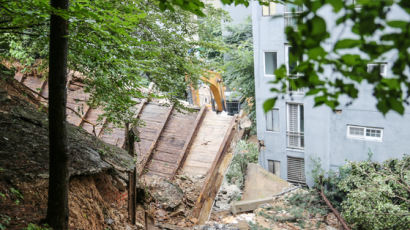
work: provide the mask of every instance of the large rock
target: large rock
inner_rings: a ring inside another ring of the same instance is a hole
[[[0,175],[0,179],[4,177],[11,181],[15,177],[21,179],[25,178],[30,179],[37,177],[44,179],[48,179],[49,144],[48,133],[48,122],[47,115],[42,108],[36,108],[33,103],[29,103],[27,98],[23,95],[24,89],[16,90],[20,83],[13,81],[5,81],[0,78],[0,163],[5,172]],[[68,148],[69,162],[68,167],[70,176],[99,174],[99,173],[114,169],[123,173],[130,171],[135,167],[133,158],[128,155],[126,151],[117,147],[106,143],[82,129],[67,123]]]
[[[184,196],[183,192],[180,187],[161,177],[159,177],[155,176],[150,177],[146,177],[143,179],[145,184],[147,185],[147,190],[159,205],[159,208],[169,211],[175,210],[183,201]]]
[[[242,200],[254,200],[271,197],[282,192],[287,189],[291,187],[291,184],[275,175],[267,171],[257,164],[252,163],[248,164],[247,173],[245,181],[245,185]]]

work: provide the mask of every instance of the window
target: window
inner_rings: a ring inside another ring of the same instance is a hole
[[[288,13],[298,13],[302,12],[303,8],[302,6],[291,3],[286,3],[285,6],[285,11],[283,12]]]
[[[288,45],[285,45],[285,55],[287,74],[289,75],[293,75],[296,67],[298,63],[296,58],[292,55],[291,56],[292,48],[292,47]]]
[[[386,77],[387,75],[387,63],[372,63],[367,65],[367,72],[372,73],[374,72],[381,75],[381,76]]]
[[[296,5],[295,4],[287,3],[285,6],[284,17],[285,23],[285,27],[289,26],[294,27],[295,30],[297,26],[297,18],[302,11],[304,7]]]
[[[279,109],[275,109],[268,111],[266,114],[266,129],[267,131],[271,131],[278,132],[279,130]]]
[[[298,14],[294,13],[284,13],[285,27],[288,27],[289,26],[294,28],[295,31],[297,28],[297,20]]]
[[[237,100],[228,100],[224,103],[226,104],[226,109],[228,113],[228,115],[232,115],[231,116],[235,114],[238,114],[240,110],[240,102]]]
[[[289,104],[291,103],[287,104],[287,147],[290,148],[303,149],[304,147],[304,109],[302,104]]]
[[[295,69],[298,64],[297,58],[292,55],[291,56],[292,48],[292,47],[288,45],[285,45],[285,63],[287,71],[288,77],[294,79],[301,76],[301,74],[299,73],[295,73]],[[296,93],[303,93],[303,88],[296,88],[291,85],[289,81],[288,91]]]
[[[306,184],[305,171],[304,160],[303,158],[299,158],[287,156],[287,180],[291,182]]]
[[[280,161],[270,160],[268,160],[268,168],[269,172],[273,173],[274,174],[279,177],[280,177]]]
[[[262,8],[262,16],[271,16],[275,14],[276,12],[276,4],[272,2],[270,2],[269,5],[263,5]]]
[[[266,52],[264,53],[265,69],[265,75],[269,75],[273,76],[274,74],[274,72],[277,68],[277,52]]]
[[[347,128],[347,137],[353,139],[369,140],[378,141],[382,141],[383,135],[383,130],[382,128],[378,128],[368,127],[358,126],[348,125]]]

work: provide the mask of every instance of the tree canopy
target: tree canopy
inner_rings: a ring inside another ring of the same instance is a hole
[[[250,18],[249,18],[240,24],[228,26],[226,27],[227,33],[224,37],[224,42],[227,47],[227,50],[224,62],[224,73],[223,75],[225,83],[233,90],[239,92],[245,100],[244,108],[252,122],[252,128],[255,132],[256,124],[255,99],[254,61],[253,50],[252,23]]]
[[[191,13],[177,8],[172,11],[161,9],[160,1],[143,0],[139,1],[81,1],[73,0],[70,5],[68,12],[58,11],[57,13],[69,19],[69,52],[68,63],[69,69],[79,72],[86,76],[87,89],[92,95],[90,103],[94,105],[103,105],[106,111],[105,115],[110,122],[119,123],[130,122],[133,116],[131,107],[137,103],[134,99],[149,97],[139,89],[146,86],[149,81],[155,82],[160,91],[164,92],[166,97],[179,106],[178,98],[184,98],[187,82],[186,75],[190,76],[189,80],[196,81],[203,68],[203,63],[195,53],[189,51],[198,44],[193,37],[197,32],[197,27]],[[50,7],[48,1],[39,0],[35,1],[9,1],[2,4],[2,13],[0,37],[1,43],[0,58],[19,61],[28,68],[36,67],[42,69],[47,68],[49,26],[48,15],[56,10]],[[42,66],[33,65],[38,59],[42,59]]]

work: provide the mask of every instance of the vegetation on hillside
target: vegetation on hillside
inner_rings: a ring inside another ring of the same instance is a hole
[[[245,101],[243,103],[245,111],[252,122],[252,126],[251,129],[252,133],[256,133],[256,118],[255,95],[254,65],[252,27],[252,20],[249,18],[240,24],[228,26],[226,28],[228,34],[224,37],[224,41],[228,49],[225,56],[224,71],[223,75],[225,83],[233,90],[239,92]]]
[[[199,20],[199,36],[200,44],[208,44],[208,47],[199,47],[201,56],[208,65],[210,69],[221,72],[223,77],[224,82],[227,87],[241,97],[243,108],[252,122],[252,132],[256,132],[255,92],[253,54],[253,48],[252,25],[251,18],[248,18],[239,24],[230,24],[231,20],[226,12],[220,9],[215,9],[211,6],[207,6],[206,11],[207,17]]]
[[[318,164],[313,173],[315,180],[315,185],[312,190],[318,190],[323,189],[326,196],[345,219],[354,229],[405,229],[409,227],[410,219],[410,156],[406,155],[401,159],[393,159],[387,160],[381,163],[374,162],[370,160],[358,162],[350,162],[339,168],[338,172],[332,172],[325,173]]]
[[[236,184],[238,187],[243,188],[245,180],[247,168],[248,163],[257,163],[258,161],[259,152],[257,147],[255,143],[250,143],[244,140],[240,140],[236,145],[234,151],[234,156],[232,160],[231,164],[226,175],[227,182],[231,184]]]
[[[328,224],[328,216],[332,212],[320,196],[319,191],[323,190],[325,195],[331,203],[340,213],[344,219],[352,229],[364,229],[368,230],[381,229],[408,229],[410,220],[410,156],[406,155],[403,159],[391,159],[381,163],[374,162],[370,160],[358,162],[350,162],[339,168],[338,172],[325,172],[318,163],[316,167],[312,172],[315,180],[315,184],[311,189],[305,190],[301,189],[284,196],[283,203],[277,202],[273,205],[267,205],[257,210],[257,214],[268,220],[272,220],[275,222],[292,222],[302,228],[314,229],[318,229],[322,223]],[[308,226],[312,223],[312,219],[316,221],[317,226]],[[257,229],[265,229],[260,226],[253,226]]]

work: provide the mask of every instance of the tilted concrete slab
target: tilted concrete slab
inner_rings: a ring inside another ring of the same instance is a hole
[[[282,192],[293,185],[275,175],[267,171],[258,164],[252,163],[248,164],[247,173],[245,181],[244,194],[243,192],[242,200],[255,200],[273,196]]]

